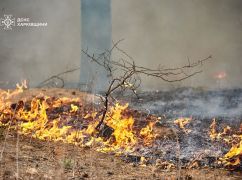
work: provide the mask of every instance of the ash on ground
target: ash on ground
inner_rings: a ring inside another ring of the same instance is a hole
[[[242,89],[211,90],[207,91],[191,88],[181,88],[168,91],[157,91],[143,92],[139,93],[139,99],[136,97],[132,97],[127,100],[132,108],[150,113],[161,117],[161,121],[159,123],[163,126],[171,127],[177,131],[179,145],[175,138],[158,139],[153,147],[145,150],[143,149],[144,154],[152,159],[156,159],[162,156],[163,159],[170,160],[177,163],[179,158],[182,164],[186,165],[190,163],[194,160],[198,161],[200,165],[217,166],[216,162],[218,158],[223,156],[231,148],[220,142],[212,142],[209,136],[209,128],[212,122],[212,119],[215,118],[218,125],[218,131],[222,131],[226,124],[237,130],[242,122]],[[185,133],[174,124],[174,120],[181,117],[191,117],[192,119],[186,128],[190,129],[190,133]]]

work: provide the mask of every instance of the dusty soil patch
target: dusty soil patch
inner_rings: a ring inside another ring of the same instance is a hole
[[[64,179],[175,179],[179,176],[177,170],[171,171],[166,171],[161,169],[157,166],[148,166],[144,167],[135,165],[122,161],[120,157],[116,157],[113,155],[96,152],[88,148],[81,148],[61,143],[45,142],[22,136],[19,137],[18,149],[16,146],[17,140],[16,134],[10,133],[5,144],[3,137],[0,141],[0,147],[5,147],[2,160],[0,162],[0,175],[1,179],[16,179],[17,167],[17,163],[18,161],[19,173],[19,179],[57,179],[55,180]],[[199,170],[181,170],[181,177],[184,179],[237,179],[239,180],[241,176],[237,173],[231,173],[227,171],[215,169],[201,169]],[[18,152],[18,158],[17,155],[17,150]]]

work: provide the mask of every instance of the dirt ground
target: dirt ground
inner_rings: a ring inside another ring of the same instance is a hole
[[[123,161],[121,157],[110,154],[99,153],[90,148],[82,148],[60,142],[58,143],[43,141],[24,136],[17,135],[14,131],[9,132],[7,128],[0,127],[0,179],[8,180],[15,179],[54,179],[58,180],[71,179],[129,179],[187,179],[187,180],[194,179],[242,179],[242,174],[238,172],[231,172],[221,169],[201,168],[203,169],[183,169],[179,172],[178,170],[165,170],[158,165],[152,165],[144,166]],[[77,97],[82,98],[86,101],[91,101],[95,99],[95,97],[88,95],[83,95],[83,93],[74,90],[52,89],[49,90],[42,89],[38,90],[27,90],[10,100],[13,102],[23,98],[28,99],[42,93],[46,95],[59,97],[63,96],[68,97]]]
[[[66,144],[61,143],[45,142],[27,137],[21,136],[18,139],[16,133],[8,133],[7,137],[4,137],[3,133],[4,133],[2,128],[1,133],[0,147],[4,149],[0,163],[0,178],[6,180],[17,179],[17,174],[19,174],[19,179],[54,179],[58,180],[73,179],[131,179],[178,179],[179,176],[182,179],[218,179],[216,180],[225,179],[241,179],[241,174],[217,169],[206,169],[186,170],[182,170],[180,174],[176,170],[170,171],[163,170],[158,166],[153,165],[147,166],[142,166],[136,165],[122,161],[122,159],[113,155],[96,152],[89,148],[81,148]]]

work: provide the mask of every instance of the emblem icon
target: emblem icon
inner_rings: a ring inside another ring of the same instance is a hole
[[[15,17],[14,19],[12,15],[4,15],[4,18],[1,18],[0,21],[0,26],[4,26],[4,30],[12,30],[12,26],[15,26]]]

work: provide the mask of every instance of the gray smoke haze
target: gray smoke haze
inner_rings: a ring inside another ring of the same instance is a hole
[[[213,54],[213,60],[204,65],[204,72],[194,77],[180,83],[170,84],[165,83],[156,79],[144,78],[143,83],[145,89],[161,89],[169,87],[191,86],[213,88],[242,87],[241,69],[242,65],[241,57],[242,53],[242,38],[241,34],[242,26],[242,0],[236,0],[138,0],[112,0],[112,35],[114,42],[125,37],[125,41],[120,44],[120,47],[128,53],[135,59],[136,63],[149,67],[155,67],[159,64],[167,66],[180,66],[187,62],[187,56],[192,62]],[[0,0],[0,18],[5,14],[11,14],[17,17],[28,17],[33,21],[47,22],[49,26],[41,28],[16,28],[11,31],[0,30],[0,83],[8,81],[14,84],[22,79],[28,79],[33,86],[37,83],[47,78],[52,75],[80,65],[80,1],[78,0],[6,0]],[[79,72],[72,74],[66,75],[65,80],[70,83],[79,83]],[[226,79],[219,81],[213,78],[214,74],[221,71],[225,71],[227,75]]]
[[[1,28],[0,33],[0,82],[4,82],[9,81],[11,85],[24,79],[29,80],[31,86],[35,86],[42,81],[53,75],[71,68],[80,66],[80,2],[75,0],[62,1],[58,0],[54,0],[50,1],[46,0],[0,0],[0,16],[2,19],[4,14],[12,14],[15,18],[20,17],[30,18],[30,21],[35,22],[48,22],[48,27],[28,27],[22,28],[16,27],[12,30],[6,31]],[[65,79],[70,83],[79,82],[79,72],[76,73],[66,75]]]
[[[189,86],[215,88],[222,87],[241,87],[242,83],[241,73],[242,63],[241,59],[242,51],[242,0],[181,0],[123,0],[121,1],[113,1],[113,39],[116,40],[121,37],[126,39],[121,47],[126,50],[136,61],[145,66],[155,67],[159,64],[164,65],[168,67],[173,66],[178,66],[187,63],[187,56],[193,61],[204,58],[211,54],[213,58],[212,62],[208,63],[203,67],[204,73],[180,83],[172,84],[177,86]],[[164,83],[161,82],[156,79],[144,79],[145,87],[149,89],[159,89],[163,87]],[[213,77],[215,72],[224,71],[228,74],[226,79],[218,82]],[[171,86],[171,84],[166,84],[165,85]]]
[[[242,123],[241,116],[242,118],[242,89],[213,90],[207,91],[191,88],[181,88],[167,91],[145,92],[141,93],[140,96],[141,100],[138,103],[136,99],[131,99],[131,105],[141,110],[148,110],[152,113],[160,116],[165,115],[169,118],[188,117],[193,117],[201,119],[201,118],[210,119],[210,120],[215,117],[234,122],[237,121]]]

